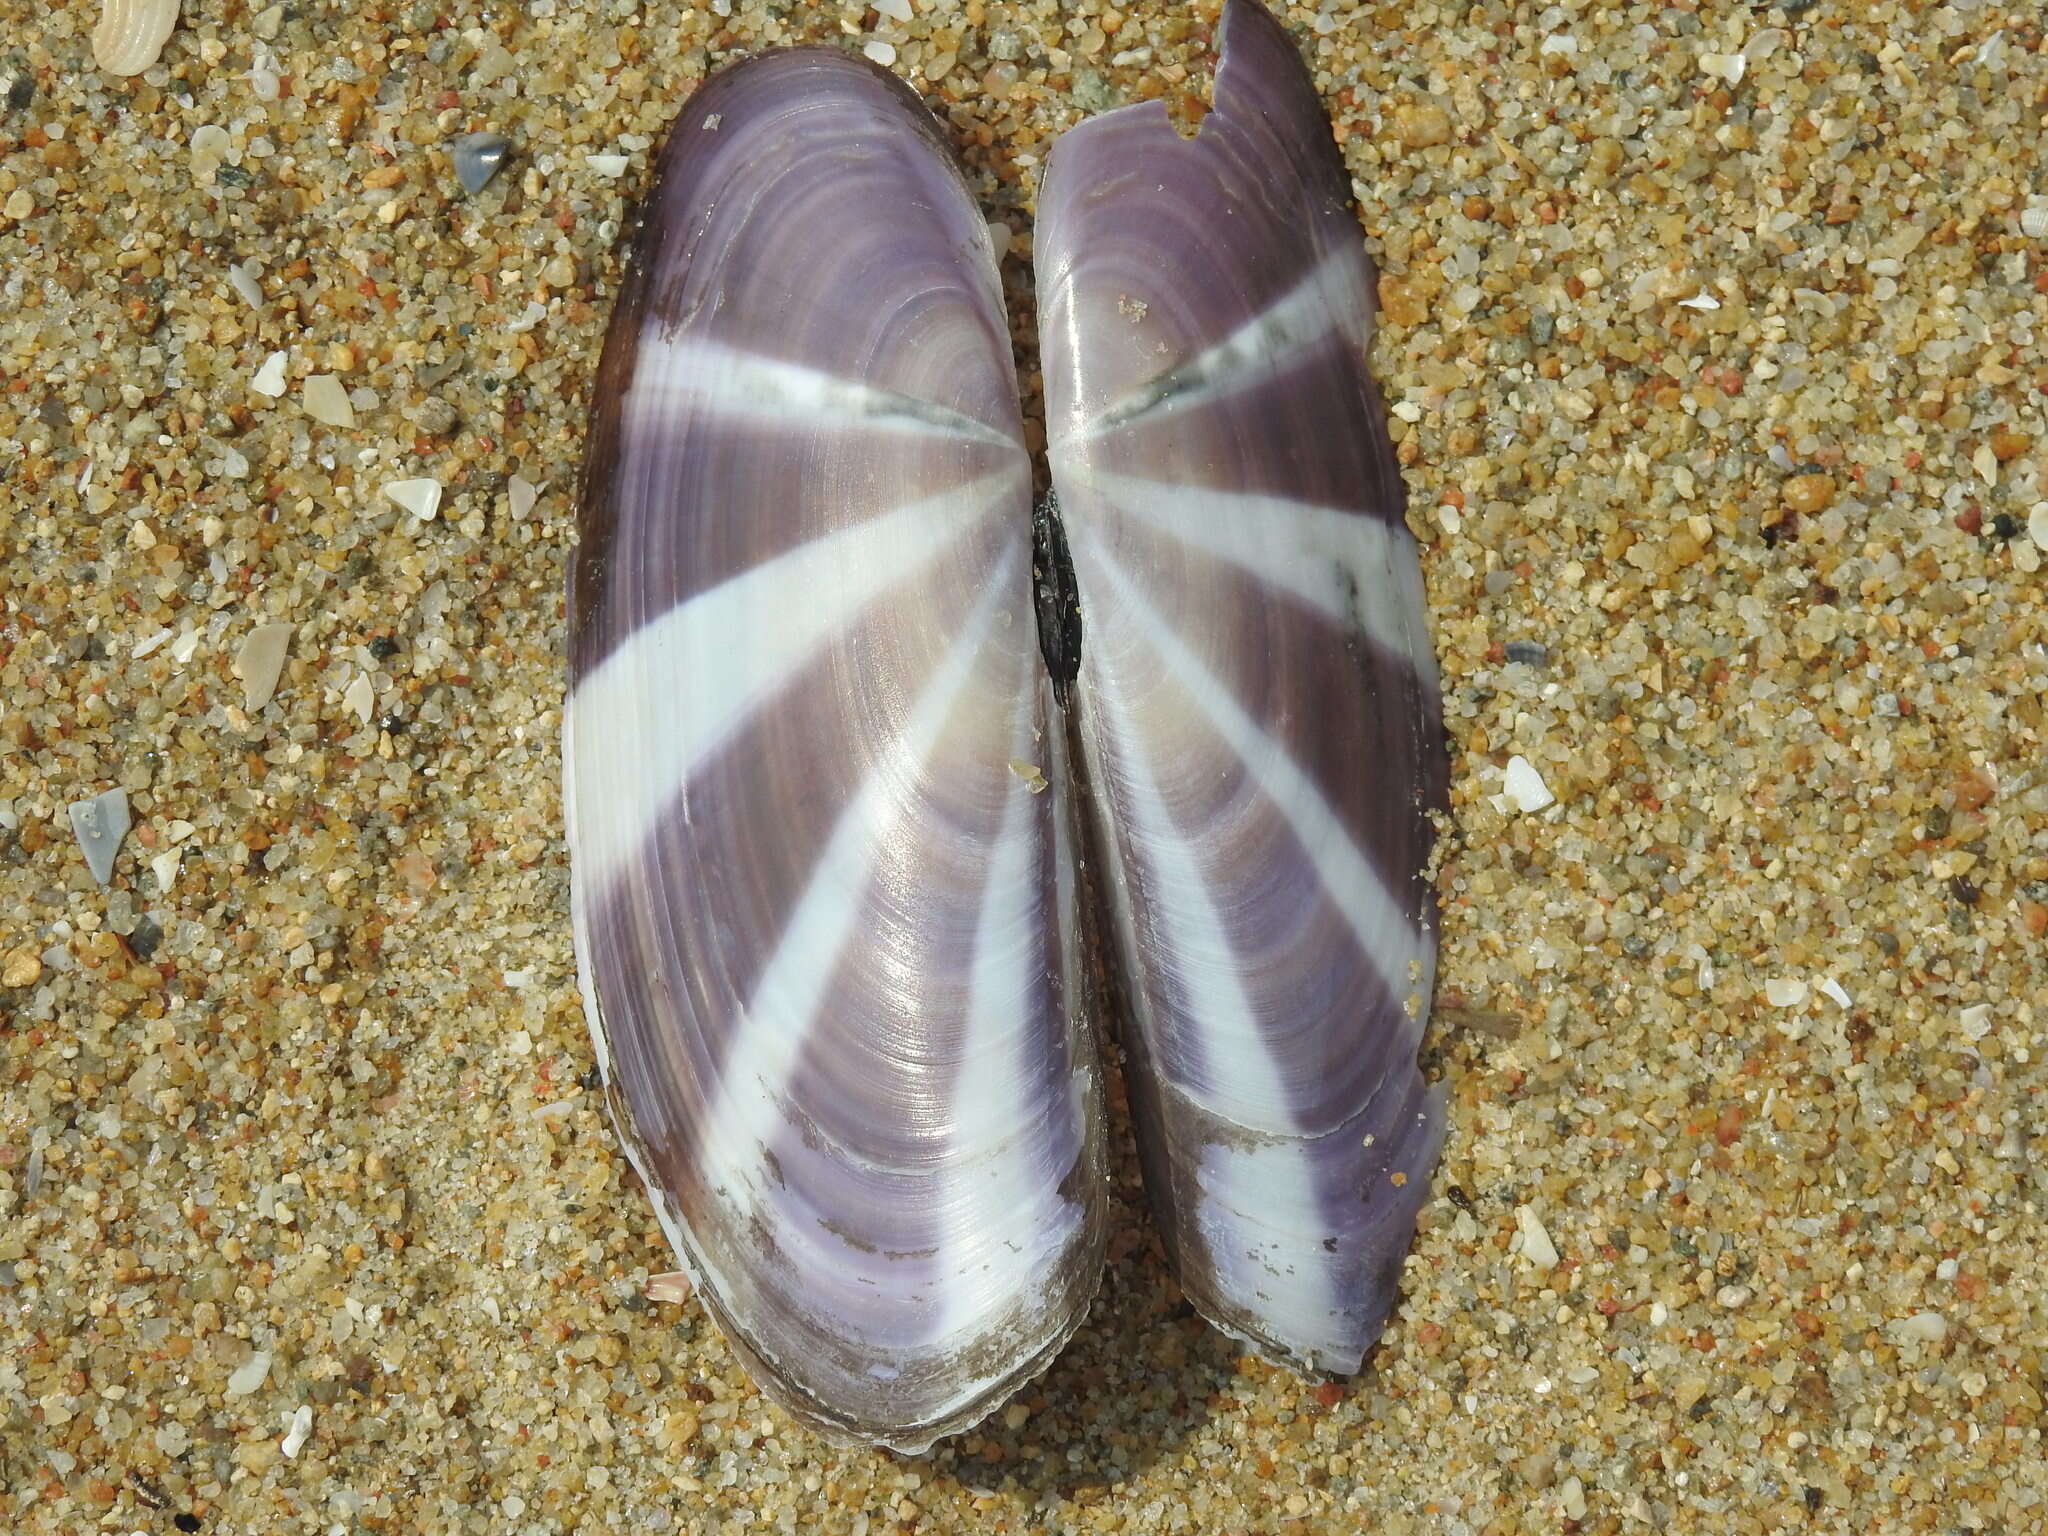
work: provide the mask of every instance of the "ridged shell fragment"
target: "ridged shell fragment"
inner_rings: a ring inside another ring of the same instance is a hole
[[[1447,775],[1422,579],[1380,399],[1367,369],[1375,288],[1343,165],[1307,71],[1282,27],[1252,0],[1228,0],[1212,109],[1191,141],[1178,134],[1158,101],[1109,112],[1067,132],[1052,149],[1039,196],[1036,247],[1049,452],[1078,599],[1082,643],[1072,699],[1114,952],[1133,1012],[1131,1099],[1148,1191],[1186,1294],[1207,1317],[1275,1359],[1312,1372],[1354,1372],[1384,1324],[1441,1139],[1442,1109],[1415,1062],[1434,969],[1434,900],[1423,875]]]
[[[118,76],[138,76],[157,62],[179,16],[179,0],[107,0],[92,36],[93,58],[100,69]]]
[[[983,1416],[1050,1361],[1084,1313],[1098,1282],[1105,1227],[1099,1091],[1091,1041],[1080,1020],[1066,801],[1012,772],[1012,761],[1057,764],[1033,626],[1028,469],[999,280],[987,226],[925,107],[888,73],[836,51],[767,54],[712,76],[683,109],[658,160],[599,369],[573,565],[564,750],[574,926],[587,1012],[623,1137],[698,1295],[771,1395],[828,1435],[916,1452]]]

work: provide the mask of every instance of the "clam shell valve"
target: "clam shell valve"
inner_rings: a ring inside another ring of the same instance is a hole
[[[1286,34],[1250,0],[1230,0],[1212,113],[1185,141],[1155,104],[1106,114],[1067,134],[1048,162],[1037,240],[1051,469],[1058,502],[1035,509],[995,249],[952,152],[923,104],[885,69],[831,49],[775,51],[712,75],[683,108],[658,159],[598,370],[571,572],[563,769],[580,982],[615,1120],[694,1290],[768,1394],[828,1437],[916,1452],[983,1417],[1058,1354],[1097,1290],[1105,1238],[1104,1120],[1091,998],[1122,996],[1134,1118],[1151,1201],[1185,1292],[1208,1317],[1274,1358],[1313,1372],[1354,1370],[1382,1326],[1440,1139],[1441,1110],[1414,1062],[1433,970],[1433,908],[1421,874],[1445,774],[1420,578],[1379,402],[1365,365],[1372,278],[1327,123]]]

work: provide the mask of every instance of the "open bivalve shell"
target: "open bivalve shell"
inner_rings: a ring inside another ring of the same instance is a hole
[[[1149,1191],[1185,1292],[1210,1318],[1273,1357],[1314,1372],[1354,1370],[1383,1324],[1441,1136],[1441,1108],[1415,1066],[1434,962],[1433,906],[1422,874],[1446,777],[1419,567],[1367,364],[1373,281],[1329,129],[1286,34],[1250,0],[1230,0],[1213,111],[1191,141],[1154,104],[1104,115],[1065,136],[1048,163],[1037,238],[1051,466],[1059,503],[1035,514],[990,234],[929,114],[886,71],[833,51],[788,50],[719,72],[685,106],[658,161],[601,362],[573,566],[564,752],[575,931],[586,1004],[620,1130],[694,1287],[770,1394],[825,1433],[914,1452],[975,1421],[1050,1361],[1086,1311],[1101,1271],[1106,1199],[1096,1052],[1083,999],[1099,964],[1127,1005],[1130,1091]]]

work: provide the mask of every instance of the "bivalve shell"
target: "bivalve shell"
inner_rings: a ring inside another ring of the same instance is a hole
[[[1367,368],[1375,287],[1341,160],[1303,62],[1274,18],[1250,0],[1229,0],[1212,107],[1193,140],[1181,138],[1157,101],[1114,111],[1071,130],[1052,149],[1040,195],[1036,246],[1051,466],[1073,570],[1082,642],[1072,700],[1114,950],[1130,1000],[1133,1108],[1149,1193],[1187,1295],[1209,1318],[1274,1358],[1312,1372],[1354,1372],[1385,1321],[1441,1139],[1442,1109],[1415,1062],[1434,970],[1434,897],[1423,875],[1447,775],[1422,579],[1380,399]]]
[[[713,76],[685,106],[658,161],[600,365],[572,576],[565,759],[574,924],[588,1013],[624,1136],[695,1288],[774,1397],[826,1433],[914,1452],[976,1420],[1049,1362],[1084,1313],[1098,1282],[1104,1231],[1100,1104],[1093,1047],[1079,1010],[1065,798],[1013,770],[1022,761],[1059,775],[1033,626],[1028,463],[989,230],[928,113],[889,73],[841,53],[804,49],[760,57]]]

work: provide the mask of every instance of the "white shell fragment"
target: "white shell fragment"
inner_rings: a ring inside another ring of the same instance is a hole
[[[264,304],[264,296],[257,278],[262,269],[260,264],[253,258],[241,264],[231,264],[227,269],[229,284],[250,307],[260,311]]]
[[[589,165],[593,172],[608,179],[615,179],[623,175],[630,165],[630,156],[622,154],[591,154],[586,157]]]
[[[431,521],[436,517],[439,509],[442,491],[440,483],[430,478],[414,478],[389,483],[384,487],[385,495],[423,521]]]
[[[159,894],[168,894],[173,887],[180,869],[182,857],[182,848],[172,847],[157,854],[150,861],[150,868],[158,886]]]
[[[1983,1039],[1992,1029],[1992,1008],[1990,1004],[1977,1004],[1963,1009],[1960,1016],[1961,1031],[1972,1042]]]
[[[287,1459],[295,1458],[310,1436],[314,1417],[311,1405],[302,1405],[296,1409],[288,1423],[287,1431],[280,1443],[280,1450]]]
[[[105,886],[110,880],[119,846],[132,824],[125,790],[116,788],[90,798],[72,803],[68,808],[69,819],[88,866],[98,884]]]
[[[1545,1271],[1555,1268],[1560,1256],[1550,1235],[1535,1208],[1530,1205],[1521,1205],[1516,1208],[1517,1225],[1522,1237],[1521,1255],[1538,1269]]]
[[[1808,985],[1805,981],[1794,978],[1771,978],[1765,984],[1765,998],[1771,1006],[1781,1008],[1793,1008],[1801,1006],[1807,1001],[1809,993]]]
[[[258,1351],[231,1373],[226,1386],[226,1396],[231,1397],[246,1396],[258,1390],[267,1378],[272,1360],[271,1354],[266,1351]]]
[[[1706,53],[1699,56],[1698,63],[1701,72],[1711,77],[1722,80],[1731,85],[1739,84],[1746,73],[1747,60],[1744,54],[1738,52],[1726,54]]]
[[[342,702],[345,709],[356,714],[361,723],[367,724],[374,707],[374,688],[367,674],[358,674],[345,691]]]
[[[302,398],[306,411],[322,424],[342,429],[352,429],[357,423],[346,390],[339,379],[333,374],[315,374],[305,380]]]
[[[293,630],[290,623],[272,622],[257,626],[242,643],[236,658],[236,670],[244,685],[244,710],[251,714],[261,710],[271,699],[275,691]]]
[[[508,483],[509,516],[515,521],[521,521],[530,515],[543,488],[518,475],[512,475]]]
[[[288,356],[285,351],[274,351],[268,355],[250,382],[250,388],[253,392],[272,398],[281,397],[285,391]]]
[[[1517,811],[1528,813],[1539,811],[1554,803],[1555,797],[1534,765],[1521,755],[1511,757],[1504,771],[1503,795]]]
[[[107,0],[102,15],[93,32],[92,45],[95,62],[103,71],[120,76],[139,75],[156,63],[176,23],[179,9],[178,0]]]
[[[1892,1320],[1887,1326],[1895,1338],[1901,1341],[1928,1344],[1939,1344],[1944,1341],[1948,1332],[1947,1320],[1941,1313],[1929,1310]]]

